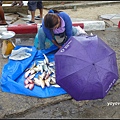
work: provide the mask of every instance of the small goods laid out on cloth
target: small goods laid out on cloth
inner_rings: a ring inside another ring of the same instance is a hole
[[[57,87],[58,87],[60,86],[56,84],[55,71],[55,63],[54,61],[50,62],[49,61],[49,60],[45,54],[43,52],[44,58],[45,59],[41,61],[37,61],[38,63],[38,65],[35,61],[33,64],[31,68],[28,68],[24,71],[26,71],[25,74],[25,82],[24,80],[25,87],[30,89],[31,90],[33,89],[34,85],[37,85],[42,87],[43,89],[45,86],[50,87],[48,86],[53,85]]]
[[[21,46],[17,45],[12,52],[12,60],[10,56],[9,55],[8,62],[8,63],[3,66],[1,77],[0,79],[1,87],[0,86],[1,91],[6,92],[17,94],[21,94],[21,95],[37,97],[41,98],[45,98],[62,95],[68,93],[56,83],[55,68],[54,55],[58,49],[55,45],[54,47],[54,45],[47,49],[43,50],[38,50],[33,46]],[[28,57],[23,57],[19,59],[19,55],[16,54],[16,52],[19,54],[25,53],[29,53],[31,55]],[[22,51],[20,52],[17,51]]]

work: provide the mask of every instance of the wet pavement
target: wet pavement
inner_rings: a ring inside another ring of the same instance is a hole
[[[44,118],[59,118],[57,119],[68,118],[73,119],[78,118],[76,119],[85,118],[112,118],[110,119],[120,118],[120,79],[118,79],[114,86],[112,88],[105,97],[104,99],[93,100],[87,101],[89,100],[77,101],[76,101],[68,94],[58,96],[49,98],[39,98],[9,93],[7,93],[0,91],[0,118],[6,118],[4,119],[11,118]],[[116,53],[118,68],[120,74],[120,29],[117,27],[109,27],[102,31],[91,31],[87,32],[88,34],[92,33],[97,35],[113,49]],[[31,38],[26,35],[26,37],[22,38],[22,43],[20,44],[33,45],[33,37],[36,35],[32,35]],[[3,65],[7,63],[8,60],[3,58],[1,54],[0,55],[0,70],[1,72]],[[17,35],[16,37],[21,39],[21,35]],[[1,48],[0,51],[1,53]]]

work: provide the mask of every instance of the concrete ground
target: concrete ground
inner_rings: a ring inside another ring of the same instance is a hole
[[[19,95],[17,94],[7,93],[0,91],[0,118],[27,118],[54,118],[68,118],[72,119],[77,118],[77,119],[84,118],[112,118],[110,119],[120,118],[120,93],[120,79],[118,79],[118,80],[112,88],[104,99],[94,100],[88,101],[90,100],[76,101],[68,94],[49,98],[42,99],[44,98],[39,98],[28,96]],[[92,33],[97,35],[113,49],[116,53],[118,68],[119,74],[120,72],[120,39],[119,41],[120,35],[120,28],[119,30],[117,26],[111,26],[107,27],[104,31],[89,31],[88,34]],[[30,35],[32,36],[24,36],[27,38],[22,37],[22,43],[20,44],[25,44],[32,45],[33,43],[33,39],[34,35]],[[0,72],[2,72],[2,67],[7,63],[8,59],[3,59],[1,54],[0,55]],[[17,35],[16,37],[21,38],[21,35]],[[90,8],[94,10],[94,7]],[[1,52],[1,48],[0,51]]]

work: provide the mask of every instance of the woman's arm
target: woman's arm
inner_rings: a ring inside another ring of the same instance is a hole
[[[70,17],[67,13],[63,12],[62,11],[59,15],[62,17],[65,22],[65,30],[67,38],[68,40],[72,35],[72,21]]]
[[[63,46],[61,46],[56,42],[56,40],[52,40],[53,44],[56,45],[59,49]]]

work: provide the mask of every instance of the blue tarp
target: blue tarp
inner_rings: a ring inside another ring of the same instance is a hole
[[[1,91],[6,92],[8,92],[16,94],[20,94],[28,96],[32,96],[36,97],[45,98],[49,97],[58,96],[64,94],[66,94],[66,92],[63,88],[59,87],[53,87],[53,86],[42,88],[39,86],[35,85],[33,89],[32,90],[25,88],[24,82],[25,80],[24,76],[25,72],[25,69],[31,67],[32,65],[35,61],[39,61],[44,59],[43,53],[46,54],[46,55],[50,61],[54,61],[54,55],[57,50],[57,47],[53,45],[49,49],[43,50],[37,50],[35,47],[31,46],[16,46],[15,49],[19,49],[21,47],[25,47],[32,48],[32,51],[30,53],[33,55],[28,58],[23,60],[14,60],[8,59],[8,63],[3,66],[2,72],[0,80],[1,86]]]

